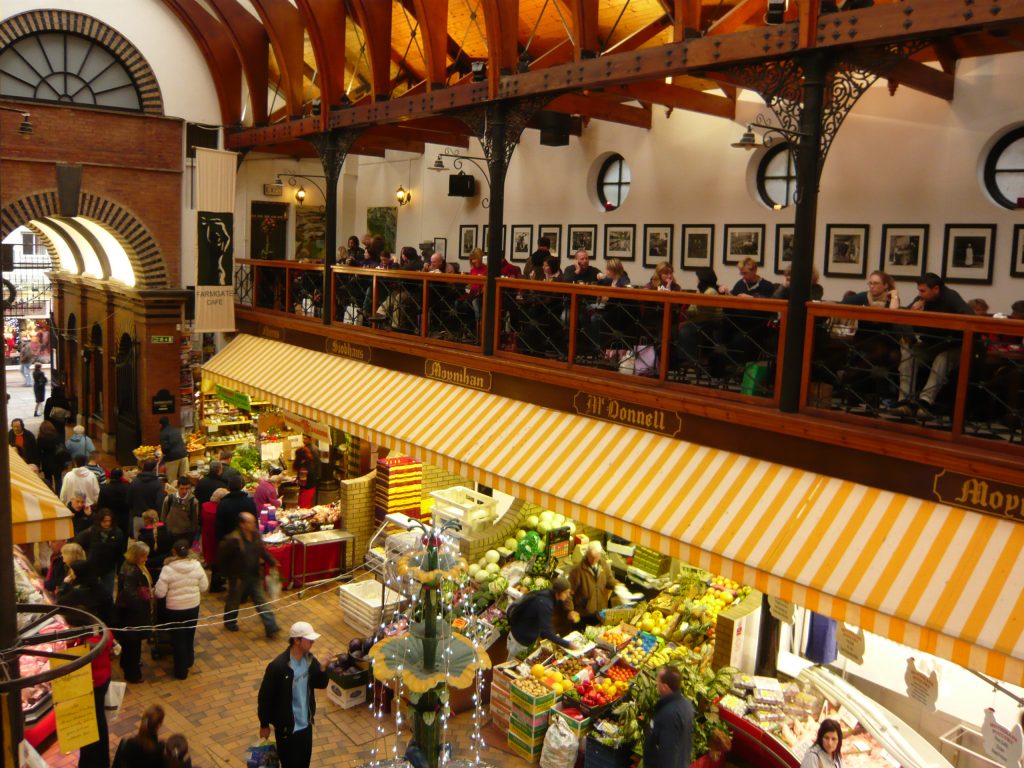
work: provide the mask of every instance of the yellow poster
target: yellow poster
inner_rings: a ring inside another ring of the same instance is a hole
[[[86,665],[53,681],[53,694],[57,733],[61,750],[65,754],[97,741],[99,737],[97,715],[93,691],[91,665]],[[85,645],[66,649],[70,655],[83,655],[90,649]],[[65,660],[51,658],[51,667],[55,668],[70,663]]]

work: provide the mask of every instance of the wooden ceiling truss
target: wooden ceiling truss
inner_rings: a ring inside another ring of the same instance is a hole
[[[843,55],[865,71],[885,77],[893,93],[901,86],[944,100],[952,100],[958,59],[1024,50],[1024,0],[1003,0],[965,11],[963,0],[875,0],[875,7],[820,16],[818,0],[793,0],[782,25],[764,25],[765,0],[324,0],[249,0],[252,13],[235,0],[205,0],[213,15],[195,0],[162,0],[194,38],[212,74],[230,147],[268,150],[331,128],[367,128],[352,150],[376,153],[387,149],[418,151],[430,143],[466,148],[468,137],[444,114],[493,101],[550,94],[549,110],[649,129],[652,106],[694,111],[734,120],[739,86],[723,72],[734,66],[793,57],[808,49],[848,49]],[[897,64],[880,61],[875,51],[892,42],[927,39],[927,47]],[[352,103],[346,96],[353,78],[366,76],[367,96]],[[237,128],[245,117],[240,87],[243,77],[249,94],[251,128]],[[351,26],[364,50],[352,51]],[[485,63],[484,72],[472,73],[474,61]],[[264,95],[273,91],[273,115]]]

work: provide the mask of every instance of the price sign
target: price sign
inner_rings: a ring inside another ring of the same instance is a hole
[[[554,559],[559,559],[568,556],[570,549],[570,541],[571,537],[569,527],[564,527],[549,532],[548,537],[548,552],[550,557]]]
[[[93,693],[91,665],[86,665],[55,680],[53,686],[53,695],[57,734],[61,750],[66,753],[99,740],[96,706]],[[90,649],[83,645],[65,649],[69,655],[83,655]],[[68,660],[58,659],[51,659],[51,667],[55,668],[67,664]]]
[[[865,638],[864,631],[859,628],[855,631],[842,624],[840,627],[838,637],[838,653],[842,656],[858,664],[863,664],[863,657],[865,649]]]
[[[795,617],[795,607],[791,602],[772,596],[768,596],[769,607],[771,616],[781,622],[789,624],[793,624]]]
[[[996,722],[993,708],[986,708],[982,727],[983,747],[986,755],[1007,768],[1018,768],[1024,751],[1024,735],[1020,724],[1016,723],[1011,730]]]
[[[937,672],[932,668],[929,675],[923,670],[918,669],[914,656],[907,659],[907,669],[905,675],[908,697],[930,710],[934,711],[938,697],[939,689]]]

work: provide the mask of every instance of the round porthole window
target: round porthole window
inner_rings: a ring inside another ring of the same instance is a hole
[[[757,170],[757,190],[762,202],[770,208],[784,208],[795,202],[796,190],[796,173],[795,158],[791,147],[787,142],[771,148],[764,153]]]
[[[631,181],[631,174],[629,166],[620,154],[612,154],[604,162],[599,171],[597,181],[597,192],[599,200],[606,211],[613,211],[622,205],[629,193]]]
[[[1024,199],[1024,126],[1009,131],[994,144],[986,157],[983,174],[985,189],[995,202],[1008,209],[1017,209],[1017,200]]]

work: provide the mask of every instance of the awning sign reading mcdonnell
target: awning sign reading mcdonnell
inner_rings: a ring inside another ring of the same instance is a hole
[[[573,414],[448,383],[242,334],[204,366],[204,380],[244,390],[275,405],[574,518],[581,522],[816,612],[1015,684],[1024,684],[1024,524],[685,441],[621,423]],[[295,371],[316,371],[316,376],[296,376]],[[838,535],[841,547],[827,545]]]

